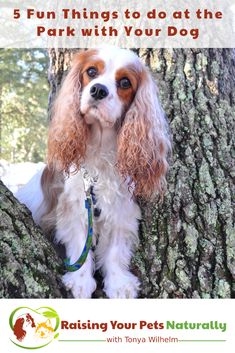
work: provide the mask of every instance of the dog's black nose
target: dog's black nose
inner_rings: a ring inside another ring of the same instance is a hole
[[[90,93],[92,97],[96,100],[100,100],[108,96],[109,92],[106,86],[105,86],[101,84],[97,83],[98,84],[93,85],[90,90]]]

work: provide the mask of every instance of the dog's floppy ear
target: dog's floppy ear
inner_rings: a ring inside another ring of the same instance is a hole
[[[52,119],[49,130],[48,143],[48,165],[58,170],[62,170],[68,173],[72,164],[74,169],[78,169],[85,156],[88,133],[88,127],[81,115],[80,110],[81,82],[81,71],[84,63],[85,57],[89,51],[84,51],[74,56],[72,67],[62,84],[60,91],[54,103],[52,111]]]
[[[129,185],[134,187],[134,195],[146,198],[150,198],[156,194],[162,195],[164,191],[166,182],[165,178],[168,167],[167,156],[170,146],[170,141],[167,132],[167,125],[165,119],[165,115],[159,103],[158,99],[157,88],[148,70],[143,66],[139,86],[134,99],[130,107],[125,116],[123,124],[118,135],[118,161],[117,165],[120,173],[125,179],[129,180]]]

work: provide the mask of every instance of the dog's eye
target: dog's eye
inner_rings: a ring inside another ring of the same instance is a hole
[[[131,87],[131,83],[129,79],[127,77],[123,77],[125,78],[120,79],[118,83],[118,86],[123,89],[127,89]]]
[[[95,67],[91,67],[87,69],[87,73],[89,77],[94,78],[97,74],[98,72],[96,68]]]

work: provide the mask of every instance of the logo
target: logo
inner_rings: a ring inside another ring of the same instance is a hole
[[[59,333],[56,333],[60,323],[60,319],[56,311],[49,307],[41,307],[35,310],[28,307],[19,307],[11,313],[9,320],[9,324],[12,332],[10,339],[12,343],[21,348],[36,349],[44,347],[48,345],[55,339],[59,336]]]

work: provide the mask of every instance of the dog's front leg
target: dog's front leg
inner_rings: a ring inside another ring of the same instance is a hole
[[[90,251],[85,262],[81,268],[74,272],[67,272],[63,277],[63,282],[66,288],[70,289],[72,293],[75,298],[91,298],[92,294],[96,288],[96,282],[93,277],[94,266],[93,265],[93,255]],[[68,258],[70,258],[70,262],[71,264],[75,263],[78,258],[81,254],[82,250],[82,247],[76,246],[76,242],[73,242],[66,247],[66,253]]]
[[[132,274],[129,270],[131,258],[134,250],[138,243],[138,229],[139,223],[138,219],[141,217],[139,207],[133,202],[128,201],[127,204],[123,203],[123,208],[113,212],[113,216],[109,223],[105,222],[103,227],[100,232],[100,236],[96,254],[98,265],[102,270],[104,278],[104,291],[109,298],[136,298],[138,295],[138,291],[140,283],[137,277]]]
[[[87,213],[84,206],[85,198],[75,200],[76,194],[69,198],[67,194],[65,193],[60,197],[57,209],[57,220],[56,241],[65,245],[66,251],[66,255],[70,260],[70,264],[74,264],[78,259],[82,253],[87,237],[87,224],[88,220]],[[86,261],[78,271],[66,273],[63,277],[63,282],[67,288],[71,290],[74,297],[77,298],[90,298],[96,287],[96,282],[93,277],[94,270],[93,255],[90,249]]]
[[[132,249],[133,245],[131,240],[127,238],[131,236],[125,230],[119,229],[113,234],[111,242],[107,250],[102,268],[104,276],[104,290],[106,294],[109,298],[136,298],[138,294],[139,285],[140,285],[138,278],[132,274],[129,270],[130,262],[132,253]]]

